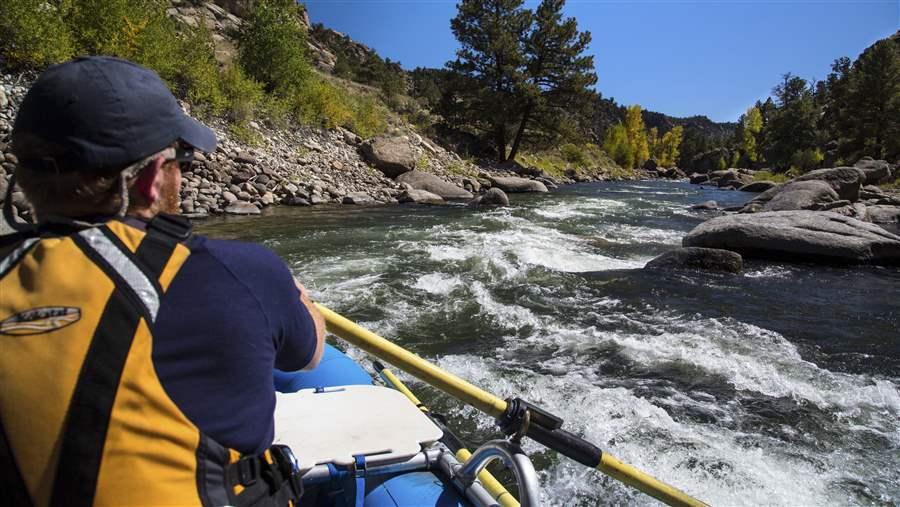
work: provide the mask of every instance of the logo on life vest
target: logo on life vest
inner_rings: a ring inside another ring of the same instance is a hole
[[[0,334],[19,336],[48,333],[63,328],[76,322],[81,319],[81,309],[72,307],[40,307],[18,313],[0,322]]]

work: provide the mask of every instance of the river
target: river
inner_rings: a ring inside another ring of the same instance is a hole
[[[900,268],[841,268],[746,261],[743,275],[690,272],[646,272],[639,269],[654,256],[678,246],[683,235],[707,216],[688,210],[690,204],[712,199],[724,207],[744,202],[750,195],[702,188],[678,182],[581,183],[544,195],[513,195],[511,208],[476,212],[460,206],[277,209],[260,218],[208,219],[198,229],[213,237],[261,242],[280,254],[318,300],[499,396],[519,395],[565,418],[567,427],[621,459],[714,505],[900,505]],[[653,504],[652,499],[531,443],[526,446],[539,469],[546,502],[552,505]],[[449,416],[453,427],[474,445],[495,436],[493,421],[425,386],[412,383],[428,404]]]

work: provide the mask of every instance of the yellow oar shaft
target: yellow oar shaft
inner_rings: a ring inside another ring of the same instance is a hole
[[[467,404],[495,418],[503,416],[507,409],[507,402],[475,386],[372,332],[367,330],[324,306],[315,304],[324,317],[329,331],[377,357],[390,363]],[[565,449],[554,445],[550,447],[585,464],[584,449],[591,449],[595,456],[589,461],[600,471],[672,506],[700,507],[706,504],[669,485],[662,482],[620,461],[606,453],[601,452],[592,444],[562,430],[544,430],[533,426],[528,434],[539,441],[569,442]],[[544,434],[544,438],[533,437],[531,432]]]
[[[503,507],[520,507],[519,503],[511,493],[485,468],[478,475],[479,480],[491,496]],[[392,387],[402,393],[414,404],[424,412],[428,413],[428,408],[423,404],[407,386],[388,369],[383,368],[378,372]],[[457,460],[461,463],[466,463],[472,455],[468,449],[461,447],[455,453]]]
[[[602,472],[655,498],[668,505],[691,507],[706,507],[706,504],[669,485],[662,482],[628,464],[624,463],[605,452],[602,455],[601,462],[596,468]]]
[[[503,507],[519,507],[520,503],[516,499],[486,468],[477,475],[479,480],[491,496]],[[456,457],[459,462],[464,464],[468,461],[472,454],[468,449],[462,448],[456,452]]]

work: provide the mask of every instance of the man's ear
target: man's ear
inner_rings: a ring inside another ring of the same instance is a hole
[[[147,165],[139,174],[133,188],[142,198],[146,200],[147,204],[151,205],[159,199],[162,175],[162,167],[165,161],[163,157],[159,156]]]

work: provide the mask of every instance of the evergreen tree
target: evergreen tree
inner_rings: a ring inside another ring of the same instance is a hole
[[[459,108],[455,116],[468,126],[485,135],[493,141],[499,160],[505,160],[511,127],[509,122],[518,117],[517,111],[521,105],[515,101],[525,79],[524,73],[525,57],[523,49],[523,40],[532,22],[531,12],[524,9],[522,0],[462,0],[458,6],[458,14],[451,22],[451,28],[460,45],[455,61],[448,63],[448,67],[465,78],[454,82],[460,87],[454,90],[456,99],[451,107]]]
[[[863,52],[853,67],[850,76],[850,104],[854,113],[850,135],[854,140],[856,145],[862,148],[864,154],[879,158],[895,156],[900,154],[900,42],[900,38],[880,41]]]
[[[285,95],[291,93],[304,83],[305,77],[311,74],[305,53],[306,43],[306,32],[300,23],[302,8],[292,0],[258,0],[255,4],[250,16],[244,23],[239,39],[239,61],[244,70],[253,78],[266,86],[267,91]]]
[[[458,14],[451,22],[451,27],[460,44],[456,60],[447,64],[448,68],[462,77],[450,80],[442,104],[443,117],[456,125],[473,129],[492,141],[499,161],[514,159],[526,136],[549,138],[560,135],[581,119],[582,111],[587,111],[595,96],[587,87],[596,82],[592,57],[582,55],[590,42],[590,33],[578,31],[576,20],[562,18],[563,0],[543,0],[534,13],[524,8],[522,0],[462,0],[458,7]]]
[[[524,42],[525,64],[525,80],[517,95],[523,107],[519,114],[519,123],[509,156],[510,161],[515,159],[529,123],[538,127],[546,135],[564,131],[566,122],[582,122],[590,119],[583,113],[588,111],[597,95],[587,88],[596,83],[597,77],[593,70],[593,56],[583,55],[591,41],[590,32],[579,32],[575,18],[563,19],[562,12],[566,0],[543,0],[534,13],[532,30]],[[573,114],[580,114],[582,118],[572,118]]]
[[[788,73],[783,76],[783,81],[772,91],[776,98],[777,109],[771,114],[766,131],[764,152],[768,161],[782,168],[787,168],[795,153],[816,148],[819,111],[815,103],[812,88],[806,80]]]

